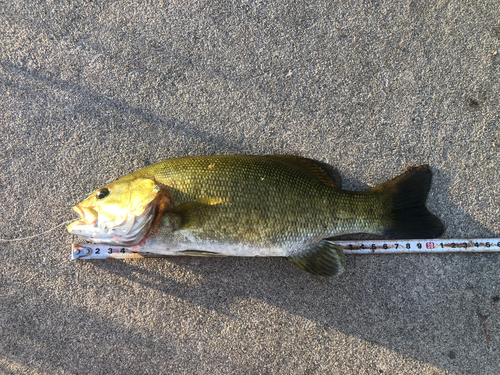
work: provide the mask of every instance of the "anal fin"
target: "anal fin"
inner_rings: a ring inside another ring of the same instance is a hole
[[[323,240],[309,247],[299,254],[286,258],[294,265],[308,272],[318,276],[322,276],[326,277],[337,276],[343,273],[345,265],[345,257],[342,247],[327,240]]]
[[[184,250],[179,252],[182,253],[182,254],[191,256],[210,257],[224,257],[228,255],[224,254],[215,252],[208,251],[194,250]]]

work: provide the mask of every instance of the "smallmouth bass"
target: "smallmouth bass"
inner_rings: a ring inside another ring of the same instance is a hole
[[[326,238],[352,233],[369,233],[398,238],[437,238],[445,231],[442,222],[427,210],[425,203],[431,184],[432,174],[428,164],[415,167],[395,178],[366,191],[358,192],[341,190],[339,174],[329,165],[315,160],[291,155],[254,156],[250,155],[185,156],[164,161],[143,168],[102,187],[73,209],[82,217],[68,226],[68,231],[91,242],[129,247],[134,251],[174,255],[225,256],[275,256],[284,257],[297,266],[319,276],[339,276],[344,270],[345,260],[342,248]]]

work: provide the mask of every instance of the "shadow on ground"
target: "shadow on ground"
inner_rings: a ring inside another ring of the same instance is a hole
[[[483,369],[482,373],[499,371],[499,281],[497,276],[500,263],[498,254],[444,254],[440,255],[348,256],[346,273],[337,279],[323,279],[307,274],[282,259],[235,258],[213,259],[183,258],[130,261],[87,261],[85,267],[91,267],[93,277],[144,287],[230,317],[232,304],[242,299],[256,299],[311,321],[449,371],[466,374],[473,369]],[[164,362],[156,365],[166,367],[170,357],[177,355],[178,338],[153,336],[146,328],[139,329],[125,322],[118,326],[113,311],[109,311],[110,319],[83,306],[56,304],[57,299],[35,285],[30,288],[32,296],[3,295],[8,311],[3,310],[2,335],[16,339],[3,342],[4,358],[22,363],[26,366],[53,373],[59,371],[46,360],[56,352],[58,357],[69,357],[75,360],[65,371],[82,372],[90,366],[102,373],[141,371],[141,361],[160,358],[156,353],[163,353]],[[238,150],[238,142],[229,142],[221,138],[213,139],[211,134],[156,115],[152,112],[127,106],[113,99],[16,66],[2,61],[3,68],[57,89],[78,93],[87,101],[81,112],[97,111],[100,106],[108,107],[119,113],[126,113],[183,136],[187,134],[213,147]],[[454,222],[465,222],[472,233],[482,233],[482,237],[493,237],[499,234],[492,233],[456,208],[444,192],[440,197],[439,205],[456,216]],[[191,285],[175,281],[164,272],[155,269],[158,262],[169,262],[199,277],[201,282]],[[107,342],[106,348],[115,347],[117,351],[95,354],[101,342]],[[77,293],[94,293],[95,289],[89,284],[81,284]],[[123,296],[126,302],[134,301],[134,294],[125,289]],[[38,342],[37,338],[46,337],[45,330],[54,328],[49,338]],[[58,320],[61,314],[53,315],[53,311],[64,311],[67,319]],[[29,303],[36,313],[23,313]],[[81,342],[89,340],[95,347],[91,348]],[[439,190],[445,192],[450,188],[446,183]],[[193,359],[194,355],[187,353],[186,360]],[[181,349],[189,352],[189,344]]]
[[[500,265],[498,254],[469,254],[348,256],[346,273],[337,279],[323,279],[307,274],[282,259],[228,258],[218,259],[178,258],[127,262],[113,261],[96,261],[91,263],[94,268],[191,303],[221,314],[229,314],[229,307],[238,300],[248,298],[257,299],[320,324],[384,347],[396,352],[447,370],[465,374],[472,369],[484,368],[487,373],[498,356],[499,295],[499,285],[488,284]],[[149,271],[148,262],[171,262],[201,276],[202,282],[194,287],[174,281],[167,275]],[[482,232],[486,238],[496,236],[463,214],[460,219],[470,223],[471,232]],[[481,351],[470,353],[471,343]],[[453,204],[447,201],[448,208]]]

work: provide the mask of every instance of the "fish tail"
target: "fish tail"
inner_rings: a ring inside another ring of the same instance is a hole
[[[386,211],[387,224],[383,230],[383,235],[395,238],[435,238],[440,236],[444,231],[444,227],[440,219],[428,211],[425,204],[431,186],[432,174],[429,164],[411,168],[407,172],[372,189],[373,192],[379,191],[385,198],[383,200],[389,212]]]

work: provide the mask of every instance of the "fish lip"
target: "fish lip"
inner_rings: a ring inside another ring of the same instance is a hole
[[[97,225],[98,215],[96,211],[94,210],[95,206],[82,206],[78,205],[73,208],[73,210],[79,214],[81,218],[80,221],[81,221],[87,225],[91,225],[95,226]]]
[[[74,211],[80,216],[80,219],[78,220],[83,220],[84,216],[83,212],[80,207],[79,205],[75,206],[71,209]]]
[[[145,221],[147,228],[139,230],[136,234],[131,237],[126,234],[120,234],[114,232],[114,228],[98,227],[98,221],[99,214],[95,209],[96,205],[86,205],[78,204],[72,208],[81,218],[74,221],[67,227],[68,232],[88,240],[95,243],[105,243],[120,246],[137,246],[143,243],[152,235],[156,234],[160,225],[163,214],[168,208],[173,206],[168,196],[164,191],[160,191],[157,197],[152,200],[145,208],[145,212],[151,214],[151,218]],[[124,221],[128,220],[125,217]]]
[[[87,221],[85,220],[85,216],[83,211],[79,205],[72,207],[72,210],[76,212],[80,217],[80,218],[75,220],[68,225],[66,229],[70,233],[75,235],[79,235],[79,233],[78,229],[85,225],[88,225]]]
[[[72,222],[67,226],[67,231],[72,234],[77,235],[79,235],[77,228],[81,227],[82,225],[86,225],[84,221],[82,220],[76,220]]]

